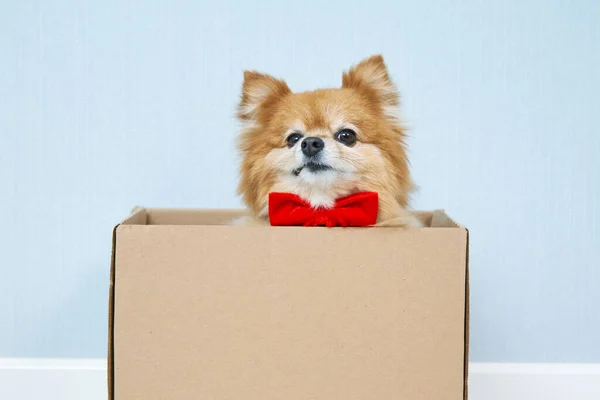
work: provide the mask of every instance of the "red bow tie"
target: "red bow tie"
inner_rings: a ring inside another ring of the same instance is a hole
[[[290,193],[269,193],[269,218],[271,226],[313,226],[342,227],[362,227],[376,224],[378,209],[378,194],[374,192],[360,192],[337,200],[333,208],[315,208],[298,196]]]

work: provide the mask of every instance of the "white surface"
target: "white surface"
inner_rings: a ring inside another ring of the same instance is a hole
[[[0,359],[0,399],[7,400],[107,400],[106,360],[98,359]]]
[[[470,366],[470,400],[600,400],[600,364],[481,364],[475,363]]]
[[[600,364],[483,364],[475,363],[470,365],[470,400],[598,400],[600,396]],[[81,359],[66,360],[56,359],[0,359],[0,399],[23,400],[41,399],[46,400],[106,400],[106,361],[102,359],[85,360]]]

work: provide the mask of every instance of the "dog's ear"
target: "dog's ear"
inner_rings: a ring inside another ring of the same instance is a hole
[[[389,76],[388,71],[383,58],[381,55],[374,55],[351,67],[348,71],[343,74],[342,85],[343,88],[352,88],[362,90],[372,96],[381,106],[386,108],[397,107],[399,103],[399,98],[397,88]]]
[[[253,71],[244,71],[244,80],[242,88],[241,100],[238,106],[238,116],[241,120],[252,121],[257,119],[261,109],[276,101],[287,94],[291,93],[291,91],[285,82],[268,75]]]

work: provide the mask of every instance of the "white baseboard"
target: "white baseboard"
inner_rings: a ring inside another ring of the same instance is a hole
[[[600,399],[600,364],[524,364],[502,363],[474,363],[470,365],[469,382],[469,400],[596,400]]]
[[[514,364],[474,363],[470,365],[469,400],[600,400],[600,364]],[[107,400],[106,383],[106,359],[4,359],[0,358],[0,399],[23,400]]]
[[[0,359],[0,399],[21,400],[107,400],[106,360],[102,359]]]

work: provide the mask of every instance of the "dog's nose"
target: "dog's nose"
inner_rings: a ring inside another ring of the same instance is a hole
[[[313,156],[319,153],[324,147],[324,142],[321,138],[315,137],[307,137],[302,141],[301,146],[302,152],[307,156]]]

